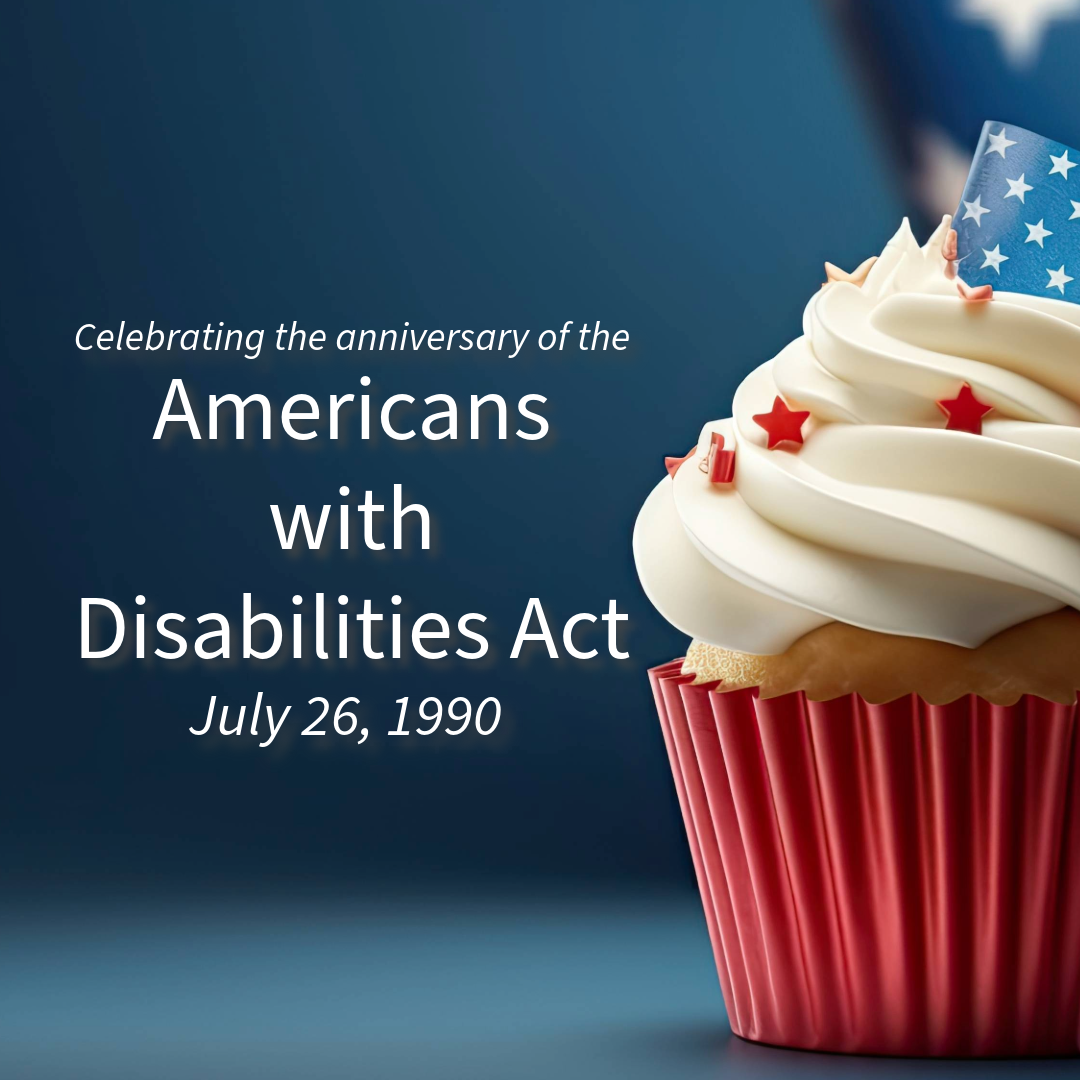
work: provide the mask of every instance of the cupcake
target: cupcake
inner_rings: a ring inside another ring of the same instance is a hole
[[[731,1028],[743,1038],[783,1046],[854,1053],[947,1056],[1076,1055],[1080,1050],[1080,742],[1080,289],[1071,289],[1070,262],[1080,267],[1079,187],[1065,147],[1010,125],[986,124],[960,208],[920,247],[906,221],[880,254],[849,274],[832,267],[804,310],[803,335],[746,377],[735,394],[731,418],[709,422],[686,458],[672,458],[634,527],[634,553],[642,586],[659,613],[691,639],[685,656],[650,672]]]

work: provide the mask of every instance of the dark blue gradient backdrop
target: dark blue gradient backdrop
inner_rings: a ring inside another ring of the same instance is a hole
[[[9,4],[3,30],[5,245],[2,312],[4,573],[0,993],[10,1076],[361,1075],[711,1075],[725,1026],[645,670],[686,645],[651,609],[636,584],[629,544],[634,515],[670,454],[686,452],[704,421],[726,414],[738,380],[795,335],[826,258],[848,267],[881,248],[903,210],[855,81],[819,7],[808,4],[68,3]],[[484,612],[493,647],[485,662],[84,662],[79,659],[79,597],[148,598],[147,611],[239,615],[241,594],[286,617],[293,593],[370,598],[381,611],[400,593],[404,614]],[[150,439],[171,378],[182,377],[203,416],[208,394],[357,395],[367,374],[373,394],[545,394],[552,434],[541,443],[244,440]],[[364,327],[557,329],[567,319],[629,331],[625,353],[484,353],[322,354],[79,353],[73,339],[79,325],[146,327],[165,327]],[[282,553],[268,505],[335,502],[341,484],[388,501],[395,482],[433,514],[433,551]],[[249,739],[193,738],[212,694],[236,708],[262,690],[275,705],[357,695],[370,740],[289,737],[262,751]],[[511,639],[530,595],[539,597],[553,622],[618,601],[631,660],[508,660]],[[399,696],[499,697],[504,717],[495,737],[389,739]],[[721,1061],[766,1074],[782,1066],[752,1049]]]
[[[9,259],[5,260],[3,431],[9,560],[3,801],[10,838],[38,868],[46,848],[131,870],[321,862],[336,873],[551,874],[684,881],[687,866],[644,669],[678,654],[685,642],[653,613],[636,584],[629,546],[634,515],[669,454],[685,452],[705,420],[727,413],[737,380],[793,336],[825,256],[844,264],[877,250],[899,217],[831,41],[814,8],[794,7],[780,20],[725,5],[286,4],[98,5],[35,3],[16,11],[7,35]],[[78,650],[79,597],[109,596],[131,615],[141,592],[151,613],[224,611],[238,628],[242,593],[287,618],[292,594],[321,591],[411,613],[487,614],[493,649],[485,661],[279,662],[81,662]],[[541,443],[358,439],[309,441],[151,439],[171,378],[182,377],[203,418],[208,394],[263,392],[279,407],[293,393],[360,395],[365,374],[372,394],[545,394],[553,433]],[[256,362],[221,353],[80,353],[73,340],[83,322],[113,329],[136,326],[308,327],[529,328],[535,335],[568,319],[630,332],[625,353],[421,353],[264,353]],[[433,514],[433,551],[282,553],[268,506],[337,503],[341,484],[388,501],[395,481]],[[212,694],[236,708],[262,690],[277,704],[358,695],[370,743],[307,738],[259,752],[246,740],[194,739]],[[537,645],[519,662],[506,659],[529,596],[539,596],[553,622],[618,601],[631,660],[551,661]],[[506,714],[497,738],[386,740],[402,695],[498,696]]]

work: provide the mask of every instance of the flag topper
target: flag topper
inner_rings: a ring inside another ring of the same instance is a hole
[[[1071,171],[1080,165],[1080,152],[1019,127],[997,122],[986,122],[952,226],[957,232],[956,268],[961,280],[974,290],[989,285],[996,290],[1044,296],[1080,303],[1080,174]]]

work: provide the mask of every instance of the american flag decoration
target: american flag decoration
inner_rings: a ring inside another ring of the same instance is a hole
[[[998,122],[985,123],[953,224],[956,231],[956,267],[959,277],[972,289],[989,286],[996,290],[1044,296],[1080,303],[1080,186],[1080,152],[1016,126]]]

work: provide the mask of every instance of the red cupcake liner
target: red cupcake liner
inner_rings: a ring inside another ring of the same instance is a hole
[[[1076,735],[1078,707],[1027,697],[1013,706],[996,706],[973,696],[939,707],[912,696],[879,706],[853,695],[817,703],[798,693],[761,701],[753,689],[718,693],[714,686],[692,686],[677,660],[649,672],[684,819],[727,1012],[733,1031],[746,1039],[783,1046],[851,1053],[926,1056],[1060,1056],[1080,1053],[1080,742]]]

